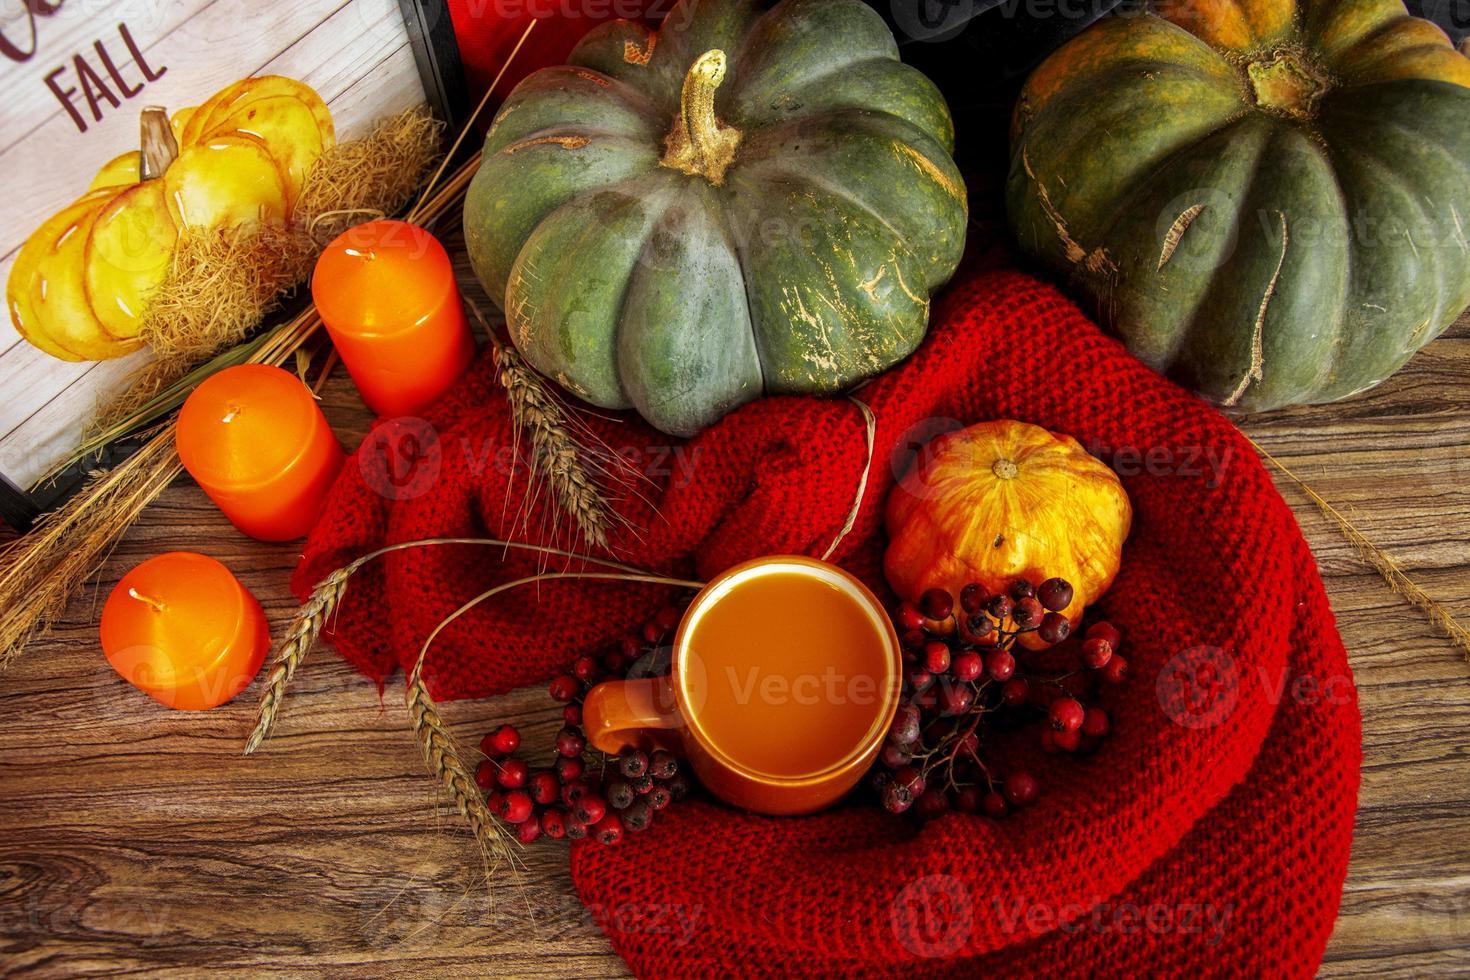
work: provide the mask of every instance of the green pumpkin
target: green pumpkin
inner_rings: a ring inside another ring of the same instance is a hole
[[[1022,248],[1068,279],[1141,359],[1215,402],[1247,412],[1335,400],[1379,384],[1454,320],[1470,299],[1470,64],[1433,24],[1407,16],[1400,0],[1168,0],[1151,6],[1155,13],[1104,20],[1057,52],[1031,77],[1017,107],[1008,193],[1009,220]]]
[[[658,34],[622,20],[589,32],[573,51],[570,65],[536,72],[517,86],[495,118],[464,208],[465,237],[473,267],[489,295],[504,309],[513,342],[533,366],[594,406],[634,409],[664,432],[687,436],[762,393],[835,393],[886,369],[913,351],[926,331],[930,295],[953,274],[962,251],[967,214],[964,184],[950,156],[954,135],[946,103],[928,79],[899,61],[894,40],[879,16],[858,0],[786,0],[768,11],[740,0],[698,0],[673,7]]]

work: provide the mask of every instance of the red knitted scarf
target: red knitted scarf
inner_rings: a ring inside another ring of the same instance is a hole
[[[1105,696],[1115,729],[1096,756],[1027,759],[1045,788],[1035,808],[999,821],[953,813],[922,827],[863,802],[805,818],[760,818],[700,800],[679,804],[616,849],[584,841],[571,850],[576,889],[629,965],[640,976],[833,974],[934,975],[1184,974],[1311,975],[1332,929],[1348,859],[1360,763],[1359,716],[1349,668],[1314,561],[1291,515],[1249,445],[1221,415],[1144,368],[1053,289],[1014,272],[988,272],[950,287],[919,353],[858,393],[878,418],[871,478],[855,526],[832,557],[881,590],[882,504],[908,448],[949,423],[1011,417],[1073,435],[1119,470],[1136,510],[1120,576],[1101,606],[1125,631],[1132,679]],[[643,476],[618,490],[626,528],[615,534],[617,558],[646,569],[709,577],[736,562],[768,553],[822,554],[847,519],[867,453],[861,412],[845,399],[773,398],[748,405],[685,444],[624,417],[588,420],[592,430]],[[380,425],[344,472],[292,584],[302,598],[328,572],[383,543],[435,536],[492,534],[576,546],[567,521],[515,461],[516,436],[491,364],[483,360],[423,424]],[[558,581],[490,602],[444,632],[425,671],[437,698],[482,697],[546,679],[579,654],[605,648],[664,601],[656,587]],[[496,582],[537,570],[539,560],[487,547],[414,549],[368,565],[353,581],[330,640],[351,663],[378,682],[414,659],[427,632],[454,607]],[[389,465],[407,444],[418,461],[412,472]]]

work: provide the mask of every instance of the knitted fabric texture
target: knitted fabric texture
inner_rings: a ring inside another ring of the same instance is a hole
[[[1350,671],[1314,561],[1291,515],[1250,446],[1223,416],[1145,368],[1052,288],[1012,271],[989,271],[950,286],[919,353],[857,393],[878,418],[873,467],[856,525],[832,557],[881,591],[882,502],[916,446],[948,425],[1012,417],[1072,435],[1118,469],[1136,511],[1119,578],[1100,606],[1124,631],[1130,681],[1102,694],[1114,730],[1093,757],[1036,755],[1036,734],[997,746],[997,765],[1027,765],[1044,785],[1038,805],[1000,821],[953,813],[922,826],[862,801],[806,818],[761,818],[698,799],[675,805],[620,847],[574,844],[571,867],[578,892],[635,974],[652,977],[853,972],[869,975],[1055,975],[1082,969],[1102,975],[1312,975],[1333,926],[1348,859],[1360,764],[1359,714]],[[622,417],[587,422],[640,475],[614,491],[629,528],[615,533],[617,558],[646,569],[708,578],[736,562],[771,553],[822,554],[847,518],[866,456],[862,414],[845,399],[771,398],[746,406],[685,444]],[[388,541],[483,534],[573,544],[569,526],[509,449],[517,441],[492,365],[482,360],[424,422],[380,425],[344,472],[292,584],[300,597],[331,570]],[[578,654],[605,649],[669,598],[658,586],[553,582],[484,604],[443,633],[425,670],[436,698],[482,697],[548,678]],[[445,614],[492,584],[535,571],[547,561],[491,548],[454,546],[411,550],[368,565],[353,581],[329,639],[350,662],[379,683],[415,658],[424,637]],[[393,462],[411,441],[414,468]]]

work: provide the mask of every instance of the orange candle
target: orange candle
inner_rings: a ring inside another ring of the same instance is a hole
[[[239,530],[259,540],[282,541],[303,537],[314,525],[345,457],[312,394],[295,375],[274,366],[247,364],[224,369],[203,382],[188,398],[180,413],[176,435],[177,451],[186,469]]]
[[[167,707],[199,711],[225,703],[243,690],[257,673],[270,646],[269,628],[260,604],[219,561],[197,554],[173,551],[145,561],[125,575],[108,598],[101,617],[100,635],[103,652],[112,666],[124,679]]]
[[[451,387],[471,361],[475,350],[448,254],[438,240],[425,229],[401,221],[377,220],[352,227],[327,246],[316,264],[311,286],[316,307],[366,405],[381,417],[416,416]]]

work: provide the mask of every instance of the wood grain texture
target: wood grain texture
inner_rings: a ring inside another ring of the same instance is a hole
[[[96,593],[74,602],[61,628],[33,646],[0,684],[0,974],[18,977],[137,973],[187,975],[224,970],[366,976],[405,970],[434,975],[625,976],[625,970],[572,892],[563,844],[543,842],[527,850],[523,879],[486,893],[471,843],[426,777],[397,686],[379,694],[327,651],[309,657],[291,688],[275,735],[254,759],[238,754],[252,722],[260,680],[233,703],[204,714],[170,713],[130,688],[109,669],[96,646],[97,607],[123,571],[163,550],[192,547],[222,559],[259,596],[278,631],[294,609],[284,585],[297,556],[295,546],[254,543],[235,533],[196,487],[183,480],[146,513],[99,574]],[[1357,676],[1363,713],[1365,762],[1356,837],[1339,921],[1321,971],[1326,976],[1416,976],[1470,972],[1470,757],[1464,720],[1470,716],[1470,664],[1373,575],[1311,505],[1281,479],[1319,561]],[[1467,318],[1380,389],[1342,405],[1287,411],[1248,421],[1246,431],[1334,502],[1463,620],[1470,620],[1470,329]],[[444,712],[465,745],[505,720],[520,725],[535,758],[546,758],[560,718],[539,688],[487,701],[449,704]],[[362,436],[368,417],[344,378],[326,390],[324,408],[349,447]]]

